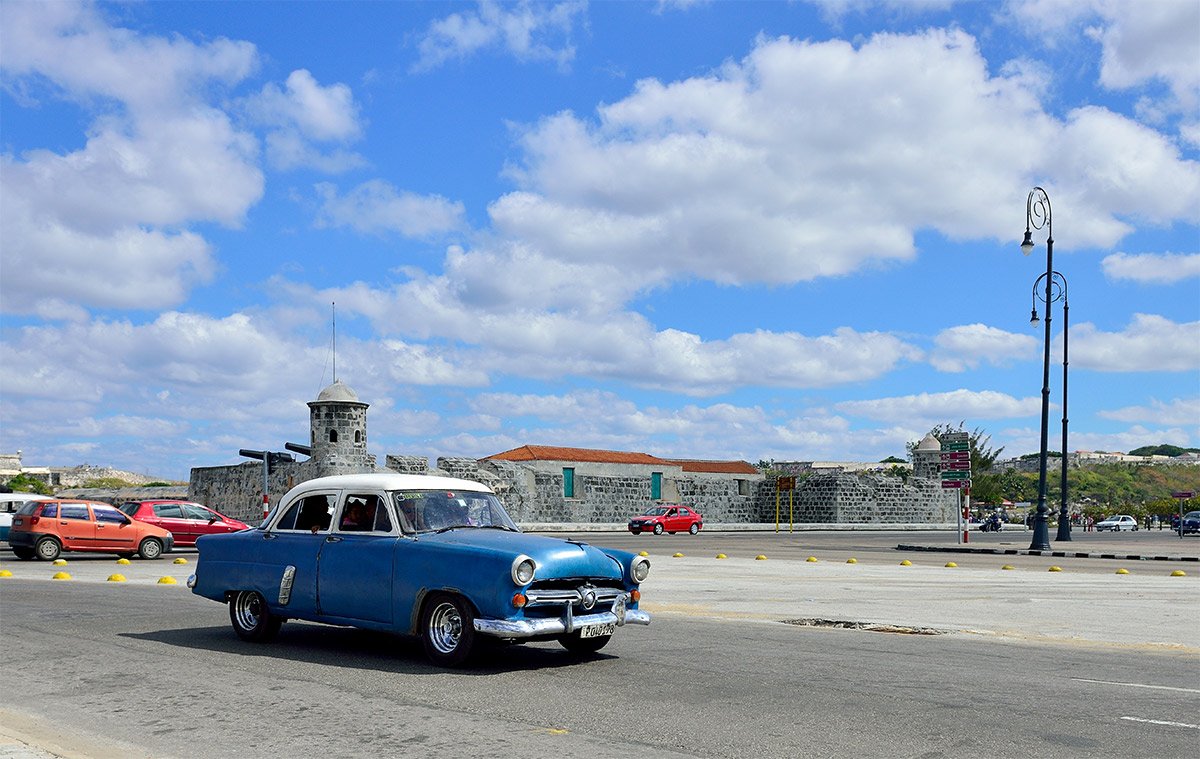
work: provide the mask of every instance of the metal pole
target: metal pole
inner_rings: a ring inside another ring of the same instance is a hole
[[[1042,397],[1041,408],[1038,500],[1030,550],[1050,550],[1047,516],[1047,466],[1048,444],[1050,349],[1051,331],[1051,310],[1047,304],[1044,341]],[[1053,246],[1051,208],[1048,196],[1042,188],[1036,187],[1030,193],[1027,200],[1027,221],[1026,242],[1030,241],[1030,225],[1039,229],[1044,226],[1048,229],[1045,303],[1052,303],[1053,268]]]
[[[1067,296],[1066,280],[1060,273],[1063,283],[1063,306],[1064,320],[1062,422],[1062,448],[1060,494],[1061,500],[1059,522],[1056,538],[1059,541],[1071,541],[1071,530],[1068,506],[1068,435],[1067,392],[1068,370],[1068,338],[1069,308]]]
[[[263,451],[263,471],[264,475],[263,488],[263,518],[265,519],[269,513],[269,485],[270,463],[270,451]]]

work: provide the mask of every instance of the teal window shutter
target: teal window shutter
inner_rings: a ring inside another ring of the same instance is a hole
[[[566,498],[572,498],[575,496],[574,475],[574,468],[563,468],[563,496]]]
[[[662,483],[662,472],[653,472],[651,476],[651,499],[661,499]]]

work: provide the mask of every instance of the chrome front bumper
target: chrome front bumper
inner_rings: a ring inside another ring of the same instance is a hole
[[[536,636],[564,634],[573,632],[584,626],[606,624],[614,624],[619,627],[629,624],[648,625],[652,619],[647,612],[625,608],[628,598],[627,594],[622,594],[613,601],[611,610],[583,615],[574,615],[573,604],[565,604],[563,617],[509,620],[501,619],[474,619],[474,628],[478,633],[505,638],[523,638]]]

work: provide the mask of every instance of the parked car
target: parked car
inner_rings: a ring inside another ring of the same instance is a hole
[[[246,523],[233,519],[200,504],[186,501],[165,499],[122,503],[118,508],[132,518],[158,526],[171,532],[176,546],[193,546],[200,535],[234,532],[249,528]]]
[[[27,560],[36,557],[41,560],[52,561],[65,551],[115,553],[128,559],[136,554],[147,559],[156,559],[173,548],[173,538],[167,530],[132,519],[109,504],[80,500],[55,499],[44,501],[31,501],[24,504],[14,517],[9,536],[9,547],[18,558]]]
[[[671,534],[686,531],[693,535],[697,534],[703,526],[703,519],[700,514],[687,506],[666,504],[653,506],[648,509],[642,514],[631,519],[628,524],[628,530],[636,536],[642,532],[652,532],[657,535],[661,534],[665,531]]]
[[[15,492],[11,493],[0,493],[0,541],[7,541],[14,514],[25,502],[40,500],[51,500],[52,496],[23,492]]]
[[[199,561],[187,584],[198,595],[227,604],[234,632],[246,641],[270,641],[289,618],[372,629],[419,637],[431,662],[453,667],[465,661],[481,638],[507,642],[554,640],[578,655],[599,651],[622,625],[649,624],[650,616],[639,609],[640,585],[649,573],[649,559],[628,552],[598,548],[583,542],[521,533],[490,488],[475,481],[432,476],[379,473],[325,477],[307,481],[289,491],[258,528],[198,538]]]
[[[1190,534],[1200,534],[1200,510],[1187,512],[1183,517],[1181,533],[1185,535]]]
[[[1127,515],[1113,515],[1095,524],[1095,531],[1136,531],[1138,528],[1138,523],[1134,517]]]

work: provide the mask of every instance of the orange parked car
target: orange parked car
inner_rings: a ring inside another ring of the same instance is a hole
[[[138,555],[146,559],[156,559],[173,549],[173,537],[169,531],[131,518],[109,504],[79,500],[57,499],[27,502],[14,516],[9,535],[9,547],[18,558],[52,561],[65,551],[78,551],[115,553],[126,558]]]

